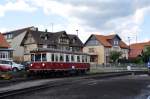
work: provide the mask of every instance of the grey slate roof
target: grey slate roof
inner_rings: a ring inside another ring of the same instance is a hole
[[[67,35],[65,31],[53,32],[36,31],[30,30],[27,32],[31,33],[34,39],[37,44],[46,44],[53,45],[57,45],[57,42],[59,38],[62,34],[64,34],[69,38],[71,42],[70,41],[70,46],[78,46],[83,47],[83,43],[82,42],[77,36],[77,35],[68,34]],[[74,43],[71,41],[74,39],[76,39],[76,42]],[[46,41],[44,38],[46,35],[48,38]]]
[[[17,36],[25,31],[27,31],[31,28],[35,28],[32,26],[30,27],[28,27],[15,30],[3,33],[3,35],[9,34],[13,34],[13,38]]]
[[[83,43],[82,42],[77,35],[69,34],[68,35],[69,37],[72,42],[74,38],[76,41],[76,43],[71,42],[71,46],[83,46]]]

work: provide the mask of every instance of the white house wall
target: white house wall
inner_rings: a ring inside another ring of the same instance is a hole
[[[13,53],[13,57],[23,57],[24,53],[24,48],[20,46],[21,43],[26,33],[26,31],[22,32],[24,33],[21,33],[17,36],[13,38],[11,45],[14,50]]]

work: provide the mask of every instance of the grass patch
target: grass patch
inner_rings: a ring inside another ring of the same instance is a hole
[[[10,71],[4,72],[0,71],[0,77],[1,79],[5,79],[6,77],[6,79],[10,78],[8,79],[17,78],[23,78],[27,77],[27,71],[23,70],[21,71],[16,72]]]

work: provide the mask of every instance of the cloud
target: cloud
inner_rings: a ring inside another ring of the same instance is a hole
[[[6,2],[8,3],[1,5],[0,6],[0,17],[4,16],[6,12],[11,11],[18,11],[31,12],[35,11],[37,9],[35,7],[31,7],[31,5],[30,5],[25,1],[21,0],[17,0],[13,1],[13,0],[10,1],[10,0]]]
[[[58,30],[62,29],[68,31],[70,32],[68,33],[76,33],[75,30],[78,29],[82,38],[83,42],[91,33],[100,32],[104,34],[105,34],[109,32],[114,32],[119,34],[123,39],[124,40],[126,40],[127,36],[132,36],[139,35],[139,34],[141,30],[140,26],[142,23],[144,19],[145,14],[149,12],[150,2],[150,0],[94,0],[96,1],[90,0],[12,0],[13,2],[8,1],[8,3],[4,5],[0,5],[0,16],[4,15],[6,11],[23,11],[32,12],[38,9],[42,9],[44,14],[48,16],[52,15],[56,15],[58,19],[60,17],[66,18],[67,22],[63,24],[61,23],[55,23],[55,19],[54,22],[54,30]]]
[[[0,31],[0,33],[3,33],[7,31],[7,28],[2,28],[1,26]]]

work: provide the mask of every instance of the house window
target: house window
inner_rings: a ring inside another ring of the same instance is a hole
[[[31,52],[28,50],[29,46],[25,45],[24,46],[24,53],[26,54]]]
[[[43,48],[47,48],[47,45],[43,45]]]
[[[49,44],[48,43],[47,48],[54,49],[55,49],[55,46]]]
[[[114,45],[118,45],[118,41],[116,39],[114,42]]]
[[[45,36],[45,40],[48,40],[48,36]]]
[[[12,34],[7,34],[6,38],[8,39],[12,39]]]
[[[75,37],[72,41],[73,45],[76,41],[76,40]]]
[[[0,52],[0,59],[8,59],[8,52]]]
[[[69,42],[67,38],[60,38],[59,41],[59,43],[64,44],[69,44]]]
[[[43,48],[43,44],[38,44],[38,48]]]
[[[89,48],[89,53],[91,53],[95,52],[94,48]]]

